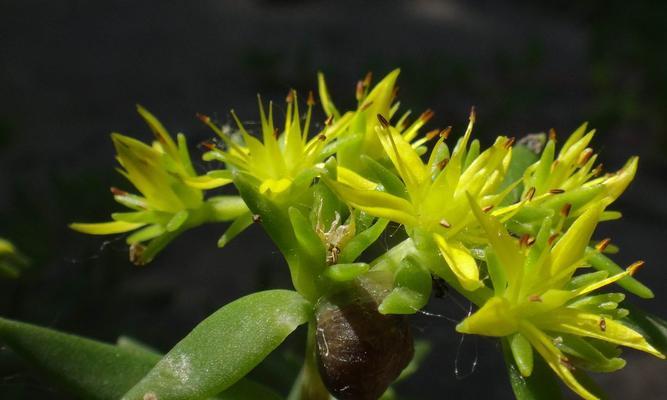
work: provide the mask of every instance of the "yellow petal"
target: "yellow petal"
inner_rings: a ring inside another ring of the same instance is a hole
[[[73,223],[69,225],[70,228],[83,233],[95,235],[102,235],[120,233],[130,231],[136,229],[145,225],[145,223],[134,223],[122,221],[111,221],[113,222],[93,223]]]
[[[540,354],[552,369],[563,381],[567,386],[578,394],[583,398],[587,400],[598,400],[598,398],[581,385],[574,376],[571,371],[566,357],[561,352],[552,342],[551,338],[537,328],[532,324],[526,321],[521,321],[520,326],[520,332],[530,341],[533,346]]]
[[[517,317],[510,309],[510,304],[505,298],[496,296],[491,298],[477,311],[465,319],[456,326],[456,330],[460,333],[499,337],[510,335],[516,332],[519,326]]]
[[[413,206],[406,200],[397,196],[375,190],[362,190],[350,187],[341,183],[325,179],[327,184],[339,197],[352,206],[374,216],[388,219],[409,226],[413,226],[417,224],[417,220],[413,213]]]
[[[467,248],[457,241],[448,242],[444,237],[438,234],[434,234],[434,238],[446,262],[461,284],[467,290],[472,291],[484,286],[479,279],[479,270],[475,260],[472,256]]]
[[[338,181],[354,188],[366,190],[376,190],[378,184],[368,180],[355,172],[345,167],[337,166],[337,175]]]
[[[543,329],[559,332],[568,333],[602,340],[632,348],[646,352],[660,358],[665,358],[665,356],[647,342],[642,335],[630,328],[612,319],[574,309],[566,308],[536,318],[535,322]]]
[[[261,183],[258,191],[262,194],[271,193],[275,193],[275,194],[283,192],[288,189],[292,182],[291,179],[283,178],[278,180],[272,179],[268,179]]]
[[[189,186],[194,188],[206,190],[215,188],[223,186],[228,184],[232,182],[232,179],[226,178],[218,178],[202,175],[203,176],[189,177],[184,178],[184,182]]]

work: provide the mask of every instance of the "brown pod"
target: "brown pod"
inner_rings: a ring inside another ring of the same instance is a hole
[[[412,335],[405,317],[394,315],[382,315],[377,311],[378,303],[363,290],[354,289],[329,299],[322,299],[318,304],[316,316],[317,327],[316,334],[319,370],[326,388],[339,400],[377,400],[412,359],[414,352]]]

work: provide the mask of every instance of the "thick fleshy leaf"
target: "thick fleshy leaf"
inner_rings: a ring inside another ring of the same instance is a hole
[[[116,400],[141,379],[160,360],[161,355],[136,342],[121,338],[116,346],[22,322],[8,320],[0,318],[0,340],[26,361],[47,379],[71,395],[87,399]],[[215,398],[225,400],[280,399],[275,393],[259,384],[243,379]]]
[[[272,290],[251,294],[226,305],[201,323],[163,357],[149,373],[122,398],[130,400],[134,399],[141,400],[152,394],[160,400],[179,399],[190,400],[203,399],[225,390],[244,376],[271,352],[297,327],[312,318],[312,306],[298,293],[285,290]]]
[[[514,359],[507,340],[503,338],[502,343],[502,347],[512,389],[517,400],[558,400],[562,398],[562,394],[556,377],[540,357],[535,358],[532,372],[529,377],[524,377]]]
[[[371,227],[356,235],[345,245],[339,256],[339,261],[342,263],[349,263],[354,261],[369,247],[378,239],[388,224],[389,220],[385,219],[378,219]]]

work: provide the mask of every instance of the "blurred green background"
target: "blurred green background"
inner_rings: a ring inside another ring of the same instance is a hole
[[[597,237],[611,236],[622,251],[616,258],[622,265],[643,258],[648,264],[639,277],[658,293],[654,302],[644,302],[630,296],[629,300],[665,317],[667,286],[663,246],[667,238],[667,34],[667,2],[661,1],[379,1],[113,1],[0,1],[0,236],[11,238],[32,261],[32,270],[16,281],[0,281],[0,314],[108,341],[126,333],[165,351],[209,313],[238,296],[266,287],[289,287],[287,272],[273,246],[256,226],[222,251],[214,246],[223,226],[202,227],[183,236],[146,268],[132,267],[122,237],[96,238],[70,232],[65,225],[74,220],[102,220],[119,208],[111,199],[108,186],[131,189],[116,172],[109,132],[117,131],[147,140],[151,136],[134,111],[134,103],[141,103],[158,116],[169,130],[187,132],[195,155],[197,143],[212,136],[193,116],[198,111],[228,122],[231,107],[245,120],[256,121],[255,93],[280,101],[290,87],[305,92],[316,87],[315,71],[324,70],[337,105],[353,106],[355,81],[371,70],[377,79],[395,67],[401,67],[399,100],[417,114],[429,107],[437,111],[431,127],[454,125],[454,134],[462,134],[470,107],[475,105],[479,116],[475,134],[488,144],[494,135],[520,136],[555,128],[562,138],[585,120],[599,130],[594,143],[609,171],[619,168],[630,154],[641,155],[639,176],[615,207],[625,214],[624,220],[605,224]],[[413,399],[465,398],[512,399],[500,354],[493,341],[482,339],[460,341],[451,324],[442,318],[416,317],[416,335],[434,340],[434,350],[420,374],[399,388]],[[628,350],[629,365],[624,371],[598,379],[617,398],[652,398],[667,391],[666,365]],[[0,399],[64,398],[0,351]],[[446,297],[428,308],[460,320],[467,310]]]

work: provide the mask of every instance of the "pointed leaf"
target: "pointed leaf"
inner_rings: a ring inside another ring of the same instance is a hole
[[[182,340],[135,386],[122,398],[130,400],[143,400],[146,395],[152,394],[160,400],[178,399],[191,400],[202,399],[223,391],[244,376],[271,352],[298,326],[312,318],[312,306],[298,293],[285,290],[270,290],[249,295],[228,304],[202,322]]]

